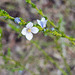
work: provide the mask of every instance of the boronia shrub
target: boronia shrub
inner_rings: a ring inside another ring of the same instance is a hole
[[[58,26],[57,26],[51,21],[46,17],[48,16],[45,16],[41,9],[38,9],[36,5],[34,3],[33,4],[31,0],[25,0],[26,2],[30,4],[32,8],[36,9],[38,14],[41,15],[41,19],[39,21],[37,18],[36,23],[35,25],[33,22],[29,21],[30,22],[25,22],[21,17],[17,17],[15,18],[9,15],[5,10],[1,9],[0,10],[0,17],[6,20],[7,21],[9,19],[20,26],[21,27],[17,28],[13,25],[8,23],[11,28],[16,32],[19,33],[19,36],[25,36],[27,40],[28,40],[36,46],[39,50],[40,51],[42,52],[46,59],[53,63],[63,74],[64,75],[69,75],[61,68],[60,68],[59,64],[55,62],[53,58],[51,57],[41,48],[40,47],[36,42],[36,41],[33,40],[33,35],[35,35],[36,33],[36,36],[39,32],[43,32],[44,34],[48,34],[45,36],[49,36],[47,35],[52,34],[54,36],[61,38],[61,37],[64,38],[68,39],[74,46],[75,44],[75,38],[70,37],[65,34],[64,32],[60,31]],[[4,55],[1,51],[0,56],[2,56],[5,61],[6,64],[9,60],[12,62],[14,62],[14,64],[11,64],[9,66],[9,71],[11,67],[13,68],[10,70],[14,71],[19,70],[17,71],[22,72],[24,69],[28,71],[33,75],[37,75],[35,73],[31,71],[24,67],[24,65],[17,61],[12,59],[9,57],[7,57],[10,56],[10,49],[8,49],[8,55],[8,56],[5,56]],[[62,54],[61,52],[61,57],[62,57],[66,65],[67,71],[68,71],[70,75],[72,75],[70,69],[70,68],[67,63],[63,55]],[[0,27],[0,48],[2,51],[2,45],[1,41],[2,37],[2,30]],[[53,26],[49,29],[47,26],[47,23],[48,25],[52,25]],[[1,65],[1,67],[5,67],[7,70],[8,66],[6,68],[5,65]],[[13,67],[11,66],[13,65]],[[15,68],[16,67],[18,68]]]

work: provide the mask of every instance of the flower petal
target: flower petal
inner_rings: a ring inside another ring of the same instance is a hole
[[[42,29],[43,27],[44,29],[44,22],[40,21]]]
[[[40,20],[37,20],[37,21],[40,26]]]
[[[30,40],[33,38],[33,34],[31,33],[26,33],[26,37],[29,41]]]
[[[39,20],[37,20],[38,24],[42,27],[42,22]]]
[[[29,22],[26,26],[26,28],[29,28],[33,27],[33,23],[31,22]]]
[[[32,27],[31,30],[32,33],[37,34],[39,30],[37,27]]]
[[[25,34],[26,36],[27,28],[23,28],[21,32],[24,36]]]
[[[42,22],[44,23],[42,24],[44,24],[43,27],[46,27],[47,20],[46,20]]]
[[[45,21],[45,20],[44,16],[41,20],[41,21]]]

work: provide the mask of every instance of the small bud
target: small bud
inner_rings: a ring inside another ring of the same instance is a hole
[[[50,29],[53,31],[56,29],[52,28]]]
[[[16,17],[14,21],[18,24],[21,22],[20,18]]]
[[[21,75],[23,71],[20,70],[19,72]]]

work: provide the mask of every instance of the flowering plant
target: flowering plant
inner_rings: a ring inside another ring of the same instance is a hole
[[[10,19],[10,20],[20,26],[18,27],[13,26],[15,25],[10,24],[7,22],[9,24],[10,28],[11,28],[20,35],[19,36],[20,38],[23,34],[25,36],[28,41],[29,39],[29,42],[33,43],[39,50],[40,51],[42,52],[46,59],[55,65],[63,74],[63,75],[67,75],[67,73],[61,68],[57,62],[44,51],[39,45],[40,44],[35,43],[38,41],[33,41],[32,38],[33,38],[33,34],[37,34],[36,35],[40,32],[42,32],[44,35],[49,36],[53,38],[54,38],[55,35],[57,39],[61,38],[65,38],[69,40],[74,46],[75,44],[75,38],[70,37],[68,36],[61,30],[59,30],[63,28],[59,28],[61,27],[55,25],[53,21],[49,20],[44,14],[41,9],[38,9],[34,3],[33,4],[31,0],[25,0],[26,2],[30,4],[32,8],[36,9],[38,13],[42,16],[41,20],[36,19],[38,20],[36,20],[36,24],[33,23],[29,21],[30,22],[25,22],[21,17],[17,17],[15,18],[9,15],[5,10],[1,9],[0,10],[0,16],[6,20]],[[18,70],[19,72],[23,72],[24,69],[30,72],[34,75],[36,75],[34,73],[26,68],[25,69],[25,65],[24,65],[19,62],[14,60],[9,57],[11,52],[10,53],[10,49],[8,49],[8,56],[4,56],[3,52],[2,54],[1,52],[0,56],[3,56],[3,60],[4,59],[8,61],[4,61],[8,63],[9,60],[13,62],[14,63],[13,66],[12,71]],[[70,68],[67,63],[63,54],[62,53],[60,49],[61,49],[61,48],[57,49],[59,50],[61,56],[64,61],[66,68],[69,74],[72,75],[71,72]],[[0,27],[0,41],[1,51],[2,49],[2,30]],[[19,68],[14,70],[15,65],[16,66]],[[64,46],[62,42],[62,48],[62,50]],[[59,20],[60,22],[58,23],[61,23],[61,19]],[[55,43],[57,40],[54,39]],[[49,28],[48,26],[53,26]],[[57,43],[55,44],[59,45]],[[10,69],[12,68],[10,67],[9,67]],[[56,46],[58,47],[60,46]]]

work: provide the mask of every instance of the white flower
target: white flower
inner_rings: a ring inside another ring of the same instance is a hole
[[[25,35],[28,40],[31,40],[33,38],[33,34],[37,34],[39,30],[37,27],[33,27],[33,23],[31,22],[28,23],[26,26],[26,27],[23,28],[21,32],[22,34]],[[32,33],[34,33],[32,34]]]
[[[43,28],[46,27],[47,20],[45,20],[44,16],[41,20],[37,20],[38,24]]]

